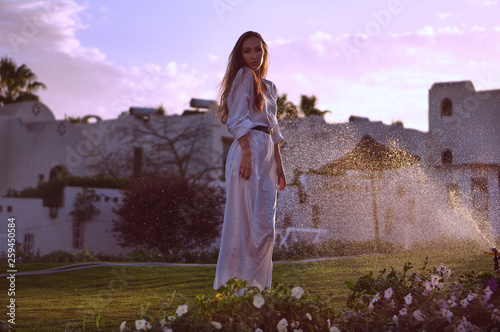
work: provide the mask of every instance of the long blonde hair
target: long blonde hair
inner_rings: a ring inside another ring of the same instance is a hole
[[[262,44],[263,52],[263,62],[258,72],[260,77],[257,77],[256,72],[252,70],[253,75],[254,93],[254,103],[262,112],[263,104],[262,90],[260,80],[266,77],[269,64],[269,57],[267,49],[267,45],[260,34],[252,31],[248,31],[241,35],[237,41],[229,57],[226,71],[220,86],[220,94],[219,92],[220,103],[217,110],[217,114],[220,116],[220,120],[223,124],[227,124],[228,111],[227,100],[234,80],[239,70],[243,67],[247,67],[242,55],[242,47],[244,42],[247,38],[254,37],[258,38]]]

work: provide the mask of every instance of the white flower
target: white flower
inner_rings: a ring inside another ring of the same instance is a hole
[[[368,305],[368,309],[370,310],[373,310],[374,308],[373,302],[372,302]]]
[[[458,297],[454,294],[453,293],[450,297],[450,301],[451,300],[455,302],[459,301],[458,300]]]
[[[488,285],[484,291],[484,295],[483,297],[485,301],[485,302],[490,300],[491,296],[493,293],[489,287]]]
[[[299,286],[295,287],[291,290],[291,296],[297,298],[295,299],[300,299],[304,293],[303,289]]]
[[[411,305],[412,303],[412,296],[410,292],[404,299],[405,299],[406,306],[407,305]]]
[[[221,329],[222,327],[221,323],[214,321],[212,321],[211,324],[217,329]]]
[[[424,293],[422,294],[427,295],[434,289],[434,287],[430,281],[426,280],[423,284],[424,288]]]
[[[413,312],[413,314],[414,318],[418,321],[423,321],[425,320],[425,316],[422,314],[420,310],[417,310]]]
[[[419,281],[417,282],[422,282],[421,278],[417,277],[415,277],[415,280]]]
[[[478,295],[474,293],[470,293],[467,297],[467,300],[470,302],[476,298],[477,296]]]
[[[136,320],[135,323],[136,330],[140,331],[143,330],[151,329],[151,324],[144,319],[140,319],[142,320]]]
[[[443,276],[446,277],[451,277],[452,273],[452,270],[448,268],[443,271]]]
[[[161,331],[162,332],[173,332],[173,330],[172,329],[167,327],[163,327]]]
[[[174,321],[176,318],[176,316],[169,316],[166,318],[170,321]]]
[[[258,328],[254,331],[257,332],[263,332],[263,330],[259,328]]]
[[[312,320],[312,317],[310,313],[306,313],[306,317],[310,320]]]
[[[430,276],[431,282],[432,285],[434,286],[438,286],[440,279],[441,279],[439,275],[438,275],[435,274]]]
[[[277,325],[277,328],[279,332],[286,332],[287,330],[288,323],[286,319],[284,318],[280,320]]]
[[[467,300],[467,297],[466,299],[462,299],[460,302],[460,303],[463,308],[467,308],[467,307],[469,303]]]
[[[253,304],[256,308],[260,309],[265,303],[265,301],[261,294],[258,294],[254,296],[253,300]]]
[[[378,302],[378,301],[380,298],[379,293],[378,293],[372,298],[371,303],[373,303]]]
[[[386,289],[384,293],[384,298],[388,300],[392,297],[393,293],[393,289],[391,287],[387,289]]]
[[[340,332],[340,331],[336,326],[332,326],[331,328],[330,326],[329,332]]]
[[[454,332],[467,332],[467,329],[461,324],[459,325],[455,328]]]
[[[181,317],[183,315],[188,312],[188,305],[179,305],[178,309],[176,311],[176,315],[177,313],[178,317]]]
[[[392,301],[389,303],[391,309],[395,309],[396,307],[394,300],[390,300]]]
[[[495,322],[499,321],[500,323],[500,310],[497,308],[495,308],[492,313],[491,317],[494,322]]]
[[[441,272],[446,269],[446,268],[442,262],[438,267],[437,270],[439,272]]]
[[[294,329],[293,332],[303,332],[303,330],[301,329]]]
[[[120,332],[124,332],[126,325],[126,321],[123,321],[120,325]]]
[[[400,316],[406,316],[407,314],[407,308],[402,308],[399,312]]]
[[[449,300],[448,299],[447,303],[450,308],[456,307],[457,305],[457,303],[455,301]]]
[[[450,324],[451,322],[451,318],[453,317],[453,313],[449,310],[444,308],[442,310],[441,308],[441,313],[443,318],[445,318]]]
[[[393,322],[398,322],[399,318],[398,319],[397,315],[394,315],[392,318]]]

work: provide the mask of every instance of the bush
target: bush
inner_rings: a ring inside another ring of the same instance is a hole
[[[78,260],[76,255],[62,250],[57,250],[42,256],[41,258],[41,262],[48,263],[58,263],[62,262],[66,263],[71,262],[77,262]]]
[[[112,211],[119,217],[114,221],[114,231],[121,247],[129,247],[138,246],[146,248],[156,248],[164,253],[174,249],[199,249],[208,247],[219,236],[223,213],[224,194],[223,189],[194,181],[185,179],[170,174],[166,174],[160,177],[139,179],[132,184],[129,190],[125,191],[122,205]]]
[[[66,185],[67,186],[101,188],[120,189],[124,189],[128,187],[129,183],[129,178],[122,178],[108,177],[100,173],[97,177],[83,177],[62,175],[44,182],[39,182],[36,188],[29,187],[19,191],[9,188],[5,197],[35,198],[43,198],[43,206],[54,207],[61,207],[63,204],[63,191]]]
[[[314,244],[306,242],[295,242],[291,244],[286,248],[275,248],[273,255],[273,260],[281,260],[302,259],[326,257],[331,257],[366,254],[375,252],[375,241],[357,242],[343,242],[331,240],[327,240],[318,244]],[[394,244],[387,242],[381,242],[376,252],[383,253],[388,253],[401,252],[403,249]]]
[[[479,273],[471,272],[457,278],[452,278],[452,271],[441,264],[438,268],[427,269],[427,264],[413,273],[411,263],[406,263],[402,272],[382,270],[377,277],[373,272],[361,277],[354,283],[346,282],[351,292],[346,303],[347,308],[335,308],[326,301],[316,296],[309,295],[300,288],[283,285],[275,285],[262,291],[254,287],[249,287],[247,282],[233,279],[219,289],[214,296],[200,295],[195,298],[194,303],[181,305],[176,308],[172,306],[172,299],[163,304],[159,312],[155,314],[145,308],[138,320],[130,322],[124,321],[120,327],[120,331],[146,330],[155,331],[277,331],[444,331],[494,331],[500,328],[500,292],[498,288],[500,276],[492,273]]]

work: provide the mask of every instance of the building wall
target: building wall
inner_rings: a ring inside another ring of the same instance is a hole
[[[429,128],[433,141],[434,148],[430,151],[430,165],[441,165],[441,154],[443,150],[448,149],[453,153],[453,164],[500,164],[500,90],[482,91],[475,91],[473,84],[469,81],[462,82],[434,83],[429,92]],[[442,115],[442,102],[448,98],[451,102],[451,115]]]
[[[500,236],[500,90],[476,91],[470,81],[435,83],[429,91],[429,132],[425,133],[396,124],[389,125],[354,116],[348,123],[329,124],[317,116],[279,120],[286,143],[282,147],[282,157],[288,182],[293,183],[297,169],[301,174],[297,185],[289,186],[278,195],[277,227],[327,228],[330,238],[338,240],[368,240],[374,238],[374,220],[370,181],[357,172],[346,172],[345,177],[329,177],[306,174],[309,169],[317,169],[339,158],[353,149],[364,135],[370,135],[379,143],[421,156],[420,165],[396,171],[384,172],[375,181],[380,238],[409,247],[413,242],[449,236],[457,238],[485,236],[477,230],[480,219],[474,212],[475,179],[486,179],[488,228],[482,227],[487,236]],[[161,159],[170,157],[165,140],[144,134],[145,126],[168,127],[164,134],[168,136],[187,128],[200,128],[195,139],[196,155],[188,171],[188,176],[210,166],[215,168],[206,174],[206,178],[222,184],[224,152],[233,136],[215,118],[206,118],[204,113],[191,112],[189,116],[163,116],[151,114],[146,117],[125,113],[116,119],[73,124],[63,120],[55,120],[49,109],[41,103],[29,102],[0,108],[0,193],[4,194],[8,188],[20,189],[37,184],[41,174],[46,181],[54,167],[61,167],[73,175],[94,176],[105,170],[103,156],[117,155],[125,175],[131,175],[134,147],[144,149],[144,171],[160,171],[169,169],[168,163]],[[51,219],[39,200],[0,197],[1,206],[12,205],[19,220],[19,234],[23,238],[25,233],[33,230],[35,245],[45,252],[57,249],[72,251],[72,223],[69,216],[77,188],[66,188],[66,201],[69,205],[60,209],[58,217]],[[84,247],[95,251],[120,252],[110,232],[111,205],[100,202],[101,215],[84,225]],[[458,184],[460,207],[450,207],[447,186],[451,184]],[[442,152],[450,149],[453,158],[450,163],[443,164]],[[443,102],[449,98],[451,113],[443,115]],[[181,154],[189,150],[190,144],[178,149]],[[7,216],[5,207],[1,216]]]
[[[500,90],[486,91],[475,91],[471,82],[435,83],[429,91],[429,133],[423,133],[396,125],[389,126],[363,118],[356,118],[345,124],[327,124],[319,118],[304,118],[284,121],[282,126],[287,143],[283,149],[283,158],[289,183],[294,179],[294,169],[298,168],[305,174],[309,168],[317,169],[352,151],[363,135],[370,135],[381,144],[401,149],[422,157],[419,166],[396,171],[382,172],[382,177],[376,181],[377,211],[381,239],[400,244],[407,247],[417,241],[438,239],[444,237],[476,239],[485,244],[500,234],[500,160],[497,155],[500,151]],[[308,201],[300,204],[299,187],[287,188],[279,197],[278,207],[286,206],[286,212],[277,216],[293,215],[293,227],[312,228],[313,206],[320,207],[321,214],[319,227],[328,230],[330,238],[340,240],[374,239],[374,218],[370,193],[366,191],[368,180],[360,178],[360,172],[347,172],[346,177],[332,177],[306,174],[301,177],[302,191],[306,193]],[[486,179],[488,194],[488,227],[478,227],[482,222],[475,212],[472,184],[475,179]],[[458,184],[461,206],[451,208],[448,203],[447,184]],[[442,102],[446,97],[451,101],[451,115],[442,115]],[[442,154],[445,149],[451,150],[453,158],[450,164],[443,164]],[[278,227],[282,227],[283,221],[278,218]],[[404,195],[399,195],[400,187],[404,188]]]
[[[119,246],[112,232],[113,225],[112,221],[116,216],[111,209],[122,201],[122,195],[118,190],[108,189],[94,189],[102,199],[94,205],[101,211],[97,216],[83,225],[83,243],[81,248],[75,248],[73,244],[73,236],[74,232],[73,219],[70,213],[74,208],[73,203],[78,193],[82,192],[82,188],[74,187],[66,187],[64,191],[64,206],[58,209],[56,217],[51,217],[49,207],[43,207],[42,199],[0,197],[0,204],[1,208],[0,217],[3,221],[14,216],[16,220],[16,240],[24,245],[26,234],[32,234],[34,251],[39,248],[42,255],[58,250],[63,250],[69,252],[79,252],[84,248],[95,253],[102,252],[113,254],[125,253],[131,250]],[[0,229],[0,241],[4,249],[7,237],[7,227]],[[11,212],[7,211],[9,207],[13,208]]]

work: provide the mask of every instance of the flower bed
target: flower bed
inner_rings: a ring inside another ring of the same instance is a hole
[[[435,331],[494,331],[500,328],[500,298],[498,288],[500,276],[488,272],[480,273],[471,272],[457,278],[453,277],[453,272],[442,264],[429,270],[427,264],[413,273],[411,263],[406,263],[402,272],[382,270],[377,277],[372,272],[358,279],[356,283],[346,282],[347,286],[351,291],[345,308],[337,308],[330,305],[327,300],[307,293],[300,287],[281,285],[261,291],[254,287],[249,287],[247,282],[233,279],[218,290],[215,296],[200,295],[191,303],[173,307],[168,303],[164,303],[157,315],[145,310],[139,320],[125,321],[120,325],[120,331],[256,331]]]

